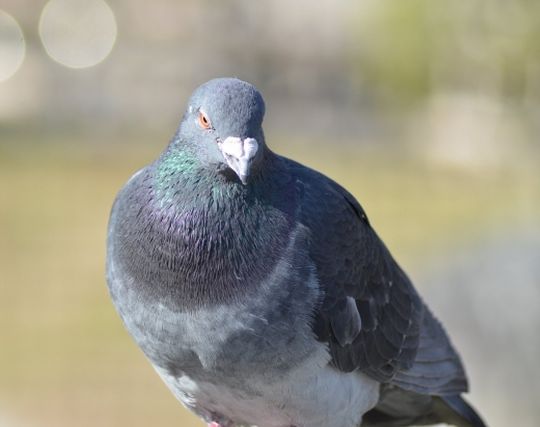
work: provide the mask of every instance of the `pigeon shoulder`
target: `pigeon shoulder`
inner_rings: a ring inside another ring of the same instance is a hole
[[[350,221],[350,225],[360,232],[367,232],[371,227],[365,211],[355,197],[341,185],[327,176],[320,172],[291,159],[281,157],[281,161],[296,184],[297,192],[303,201],[303,206],[309,218],[326,222],[335,219],[340,219],[342,228],[345,224],[345,220]]]

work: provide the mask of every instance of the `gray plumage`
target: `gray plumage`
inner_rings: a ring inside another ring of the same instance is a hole
[[[361,206],[346,190],[322,174],[276,154],[266,146],[262,126],[265,107],[261,94],[251,85],[236,79],[215,79],[196,89],[175,137],[157,160],[134,175],[119,193],[111,213],[108,238],[107,275],[111,296],[129,332],[179,400],[206,420],[224,426],[243,424],[264,427],[355,427],[361,424],[376,427],[451,422],[463,427],[482,427],[482,421],[460,396],[468,387],[462,364],[440,323],[433,317],[405,275],[371,227]]]

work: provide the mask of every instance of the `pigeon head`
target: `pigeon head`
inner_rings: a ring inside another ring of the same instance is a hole
[[[223,172],[233,172],[232,177],[236,176],[243,184],[247,184],[249,178],[256,169],[264,153],[264,137],[262,129],[262,125],[265,109],[263,98],[259,91],[251,84],[234,78],[220,78],[209,81],[197,88],[190,98],[188,107],[179,129],[179,140],[190,147],[204,167],[216,168]]]

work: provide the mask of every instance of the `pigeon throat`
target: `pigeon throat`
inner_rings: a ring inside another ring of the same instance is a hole
[[[241,154],[227,161],[220,164],[205,165],[196,154],[187,149],[171,151],[167,150],[152,166],[151,186],[154,197],[161,207],[168,206],[172,208],[175,204],[190,205],[194,207],[219,203],[227,203],[227,200],[251,198],[264,191],[264,171],[259,161],[257,165],[253,165],[257,141],[246,141]],[[224,157],[232,150],[232,155],[237,154],[230,146],[231,141],[223,141]],[[236,161],[236,157],[240,159]]]

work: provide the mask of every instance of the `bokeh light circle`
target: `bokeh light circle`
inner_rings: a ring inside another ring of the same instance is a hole
[[[42,12],[39,25],[39,32],[41,40],[49,56],[61,64],[73,68],[84,68],[93,66],[103,61],[111,51],[115,43],[117,32],[116,20],[113,12],[107,3],[102,0],[50,0],[45,6]]]
[[[21,28],[17,22],[12,16],[1,10],[0,11],[0,82],[7,80],[15,74],[21,65],[24,59],[26,50],[24,37]]]

